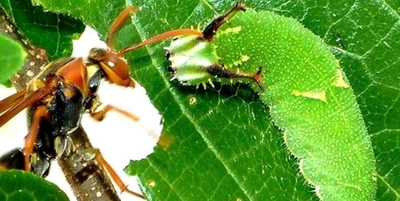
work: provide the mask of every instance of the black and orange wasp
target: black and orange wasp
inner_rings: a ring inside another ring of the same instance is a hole
[[[138,11],[136,6],[129,6],[123,10],[110,27],[106,40],[107,48],[95,48],[91,49],[87,58],[62,58],[52,62],[43,68],[37,76],[30,81],[27,87],[0,101],[0,127],[4,125],[12,118],[26,108],[28,108],[29,127],[23,148],[11,150],[0,157],[0,169],[22,169],[44,177],[48,175],[51,162],[60,158],[64,155],[68,156],[74,152],[75,147],[71,135],[84,132],[81,128],[81,117],[84,112],[88,112],[92,118],[101,121],[106,113],[112,110],[122,114],[136,122],[137,117],[125,111],[111,105],[107,105],[99,110],[101,103],[97,95],[97,89],[102,78],[114,84],[125,87],[134,87],[134,82],[130,76],[130,69],[127,63],[122,57],[126,53],[155,42],[179,35],[201,35],[201,32],[190,29],[180,29],[163,33],[137,44],[129,46],[117,52],[114,48],[113,38],[115,34],[127,20],[132,12]],[[120,189],[135,196],[145,198],[140,194],[130,190],[102,156],[99,149],[90,148],[85,150],[87,161],[96,159],[107,172]],[[94,73],[89,72],[88,68],[95,68]]]

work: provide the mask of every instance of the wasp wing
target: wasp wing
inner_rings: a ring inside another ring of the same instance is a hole
[[[47,88],[42,88],[24,97],[25,93],[26,95],[26,90],[23,90],[14,94],[0,102],[0,112],[4,112],[0,115],[0,127],[4,125],[6,123],[17,114],[26,108],[43,99],[43,98],[51,93],[51,90]]]

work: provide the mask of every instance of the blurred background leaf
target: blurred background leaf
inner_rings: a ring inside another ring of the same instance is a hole
[[[0,35],[0,61],[3,65],[1,66],[0,83],[4,83],[6,81],[18,70],[20,66],[22,66],[25,59],[26,53],[21,45],[17,42],[12,40],[1,34]]]
[[[19,170],[14,170],[12,171],[0,171],[0,200],[7,201],[22,201],[20,200],[29,201],[41,200],[64,201],[68,201],[66,194],[55,185],[42,179],[41,177]],[[42,188],[37,188],[39,186]]]

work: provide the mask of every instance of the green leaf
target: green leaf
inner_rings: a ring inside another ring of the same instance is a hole
[[[47,181],[40,177],[33,174],[18,170],[12,170],[10,171],[0,171],[0,200],[7,201],[22,201],[20,200],[29,201],[34,201],[38,200],[45,201],[67,201],[68,198],[64,192],[60,190],[57,186]]]
[[[282,134],[269,121],[268,108],[261,103],[255,94],[244,85],[226,86],[205,90],[181,86],[177,83],[169,81],[163,49],[169,42],[129,53],[126,57],[132,66],[133,75],[147,91],[156,106],[164,116],[164,133],[175,136],[175,141],[168,150],[157,149],[153,155],[137,164],[135,170],[130,170],[139,174],[146,194],[150,200],[178,200],[213,199],[222,198],[226,200],[239,198],[243,200],[260,198],[274,200],[315,200],[314,194],[298,171],[297,163],[289,154],[283,144]],[[399,199],[400,186],[398,180],[400,159],[399,138],[399,82],[399,22],[400,5],[395,0],[337,1],[307,0],[299,1],[278,0],[269,2],[255,0],[246,2],[247,6],[260,10],[268,10],[287,17],[293,17],[325,41],[336,55],[354,90],[371,138],[377,163],[377,200],[394,200]],[[231,1],[206,2],[202,1],[169,1],[138,1],[134,3],[143,7],[134,17],[132,21],[117,34],[117,43],[119,47],[135,43],[158,33],[182,27],[202,27],[213,19],[212,8],[221,13],[233,6]],[[115,1],[108,3],[101,1],[89,1],[79,4],[64,1],[56,8],[47,4],[47,9],[70,14],[93,26],[104,36],[112,21],[125,6],[125,1]]]
[[[83,24],[77,20],[65,15],[58,14],[47,12],[40,7],[34,6],[28,0],[0,0],[0,5],[5,8],[11,18],[22,32],[23,35],[28,38],[33,45],[40,47],[46,50],[50,59],[54,60],[61,57],[70,55],[72,51],[72,41],[77,33],[81,34],[84,28]]]
[[[16,42],[11,40],[3,35],[0,34],[0,63],[2,64],[1,68],[0,79],[0,83],[2,83],[8,80],[23,64],[26,54],[23,48],[20,44]]]

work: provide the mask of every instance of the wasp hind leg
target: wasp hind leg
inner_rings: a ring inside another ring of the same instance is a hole
[[[119,188],[121,192],[125,192],[137,197],[145,199],[143,195],[141,194],[128,189],[128,185],[125,184],[115,171],[110,165],[103,157],[99,149],[95,148],[89,148],[91,149],[86,149],[83,154],[83,158],[85,161],[96,160],[108,173],[114,182]]]

